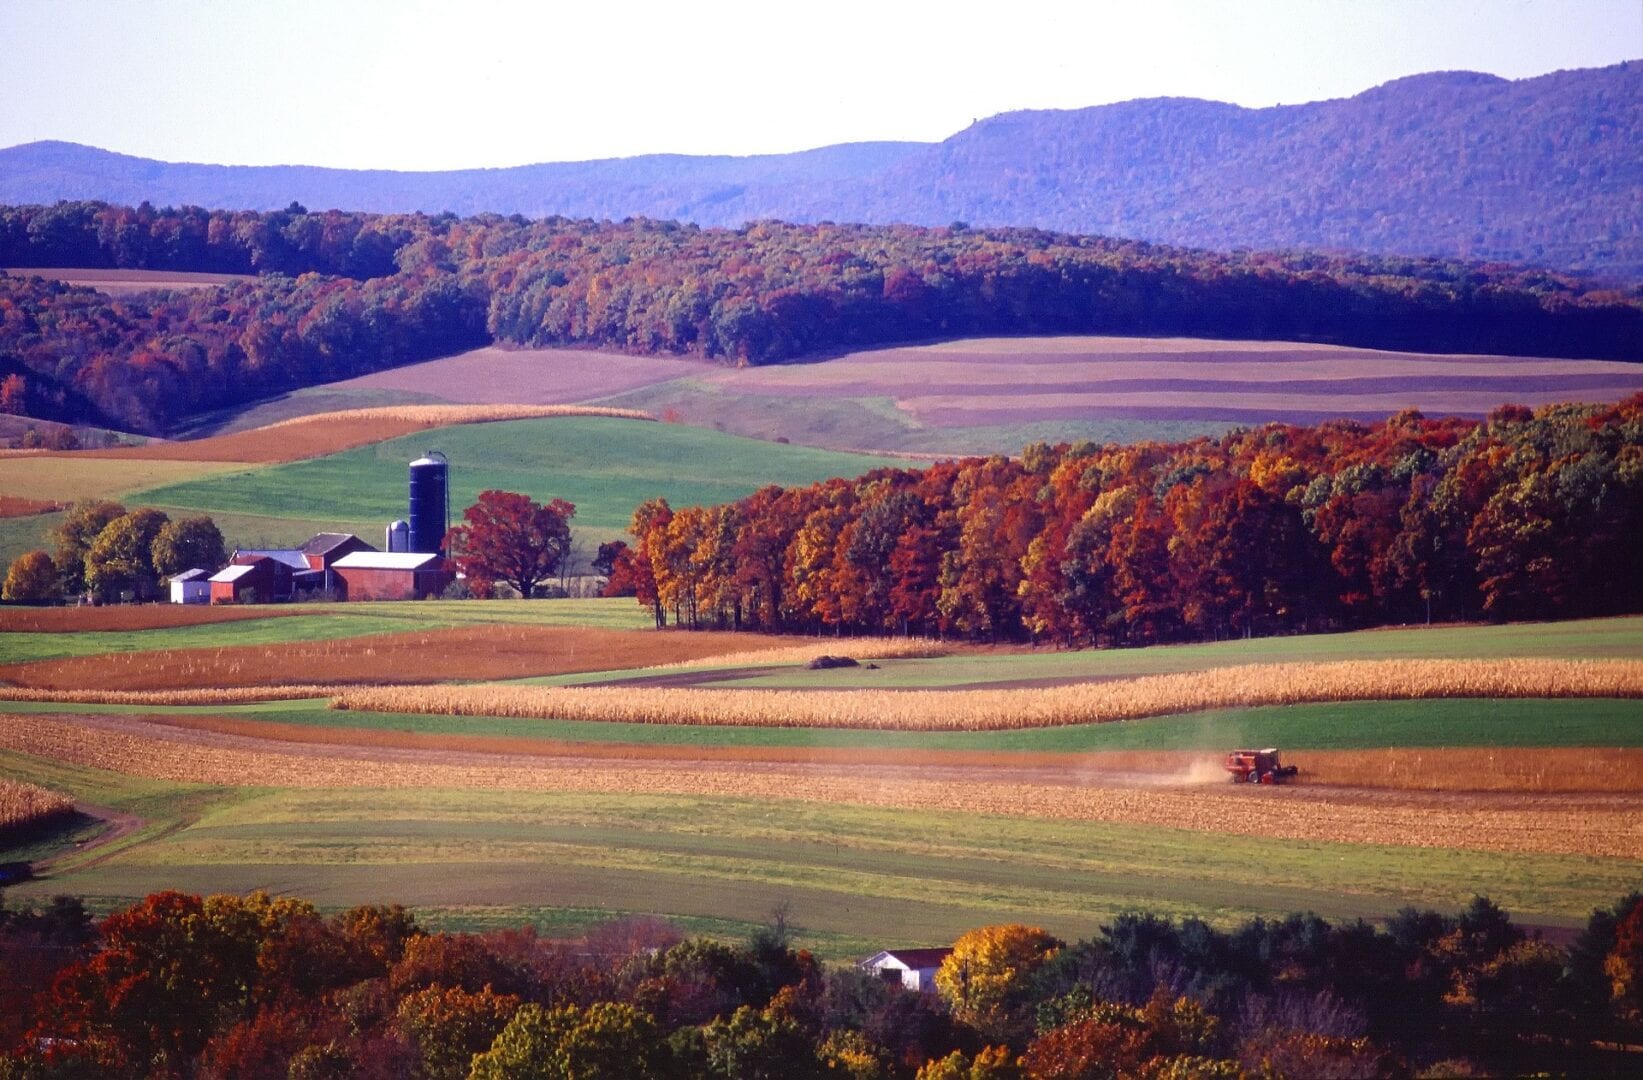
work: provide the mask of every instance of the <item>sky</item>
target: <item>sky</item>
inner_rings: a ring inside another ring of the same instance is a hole
[[[54,138],[170,161],[408,169],[486,167],[664,152],[738,154],[783,152],[852,140],[939,140],[984,117],[1019,108],[1076,108],[1156,95],[1198,97],[1260,107],[1348,96],[1395,78],[1428,71],[1466,69],[1519,78],[1643,57],[1643,0],[948,0],[693,0],[456,0],[0,0],[0,147]]]

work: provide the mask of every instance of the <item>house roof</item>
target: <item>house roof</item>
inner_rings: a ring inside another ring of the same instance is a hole
[[[257,569],[255,564],[238,564],[227,567],[208,578],[212,582],[233,582]]]
[[[301,553],[308,555],[323,555],[350,541],[363,542],[356,535],[348,533],[322,532],[315,535],[301,547]]]
[[[434,568],[442,558],[436,553],[360,551],[348,554],[332,564],[335,569],[364,569],[417,570]]]
[[[267,557],[294,569],[303,570],[308,569],[308,565],[302,551],[297,549],[237,549],[234,553],[233,557],[236,562],[242,558]]]
[[[878,967],[885,959],[894,960],[910,970],[926,969],[939,967],[952,952],[952,948],[915,948],[886,950],[876,955],[865,963]]]
[[[209,578],[210,576],[206,570],[198,568],[193,568],[173,575],[169,578],[171,582],[185,582],[196,581]]]

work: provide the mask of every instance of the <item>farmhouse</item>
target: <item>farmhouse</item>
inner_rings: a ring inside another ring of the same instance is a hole
[[[859,965],[862,970],[874,973],[887,982],[898,983],[908,989],[923,992],[935,992],[935,973],[952,952],[952,948],[916,948],[881,951]]]
[[[169,580],[171,602],[178,604],[204,604],[210,602],[210,574],[204,569],[195,568],[173,575]]]
[[[346,600],[387,600],[420,599],[439,596],[454,578],[439,553],[357,551],[344,556],[330,565],[338,590]]]
[[[292,570],[287,564],[267,556],[236,553],[234,563],[209,578],[211,604],[268,602],[272,600],[287,598],[291,595]]]

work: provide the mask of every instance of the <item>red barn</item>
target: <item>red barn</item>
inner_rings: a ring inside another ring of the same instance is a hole
[[[290,567],[270,557],[237,555],[237,562],[220,571],[209,579],[211,604],[269,602],[290,597],[292,572]]]
[[[372,545],[353,534],[325,532],[317,534],[304,544],[300,550],[310,570],[327,570],[339,559],[355,552],[376,550]]]
[[[435,553],[355,551],[331,563],[331,571],[344,598],[350,601],[423,599],[440,595],[454,578],[442,557]]]

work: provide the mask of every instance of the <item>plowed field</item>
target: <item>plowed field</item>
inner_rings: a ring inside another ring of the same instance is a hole
[[[1368,792],[1300,785],[1250,790],[1216,784],[1105,782],[1087,771],[1037,769],[1020,775],[974,766],[878,765],[733,761],[610,761],[358,745],[300,746],[260,738],[158,725],[123,716],[0,716],[0,746],[14,751],[147,778],[239,786],[252,776],[262,786],[306,788],[395,788],[533,790],[714,796],[986,813],[1056,819],[1131,823],[1304,841],[1643,858],[1643,796]]]
[[[49,633],[82,633],[136,631],[238,621],[304,614],[303,609],[267,605],[247,607],[165,604],[92,606],[89,607],[29,608],[0,606],[0,632]]]
[[[31,688],[79,692],[169,690],[267,686],[287,684],[422,683],[460,679],[498,679],[631,668],[792,646],[791,639],[752,634],[704,634],[608,630],[580,627],[518,626],[470,626],[285,644],[137,652],[58,659],[0,666],[0,682]]]

